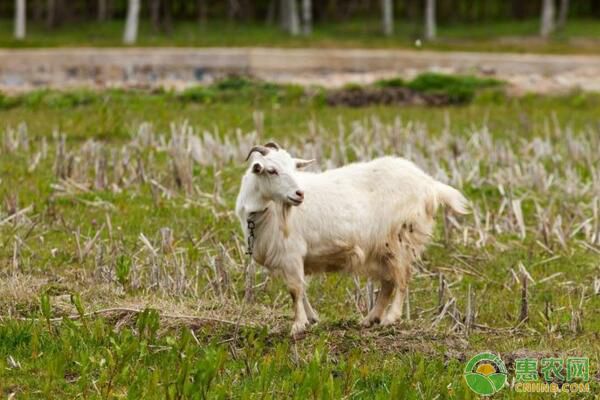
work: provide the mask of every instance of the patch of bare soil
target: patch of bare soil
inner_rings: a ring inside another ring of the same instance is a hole
[[[326,98],[327,105],[336,106],[365,107],[371,105],[418,105],[439,106],[451,104],[451,100],[447,95],[441,94],[424,94],[405,87],[371,88],[367,87],[363,88],[357,88],[334,90],[327,93]]]
[[[377,326],[369,328],[363,328],[357,322],[347,321],[335,326],[326,323],[317,329],[322,330],[321,335],[326,333],[332,354],[345,354],[357,348],[367,352],[374,351],[382,351],[395,354],[420,353],[433,357],[442,355],[447,359],[456,359],[463,360],[468,349],[469,345],[464,335],[449,333],[439,330],[426,329],[415,326],[407,326],[403,323],[396,326],[386,327]]]

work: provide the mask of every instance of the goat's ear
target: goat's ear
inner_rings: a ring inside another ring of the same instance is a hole
[[[304,159],[296,159],[298,158],[294,159],[296,168],[299,169],[305,168],[306,167],[315,162],[315,159],[306,160]]]
[[[264,168],[263,164],[261,162],[255,161],[252,165],[252,172],[256,174],[259,174],[263,172]]]

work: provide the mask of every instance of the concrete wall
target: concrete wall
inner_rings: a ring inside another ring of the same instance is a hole
[[[600,67],[600,56],[547,55],[484,53],[435,52],[421,51],[381,50],[291,49],[241,48],[135,48],[131,49],[115,48],[67,48],[53,49],[0,50],[0,89],[17,91],[40,87],[56,87],[90,85],[95,86],[146,86],[161,85],[168,82],[186,85],[207,81],[217,75],[231,73],[248,74],[268,79],[311,82],[310,76],[315,83],[344,83],[342,79],[329,79],[332,75],[358,77],[362,75],[377,76],[397,74],[407,76],[428,70],[491,75],[508,79],[529,76],[566,81],[561,78],[583,76],[586,81],[592,80],[592,88],[600,85]],[[581,82],[575,82],[575,86],[581,86]]]

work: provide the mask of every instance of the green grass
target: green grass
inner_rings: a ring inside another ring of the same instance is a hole
[[[460,132],[486,121],[493,134],[514,133],[527,137],[543,134],[545,120],[555,117],[564,124],[579,130],[598,122],[597,109],[600,105],[600,96],[594,93],[576,92],[566,96],[550,96],[530,95],[522,97],[507,97],[493,90],[480,93],[468,105],[433,109],[419,106],[395,107],[373,105],[357,109],[341,107],[333,108],[326,107],[317,91],[311,90],[312,95],[305,95],[303,88],[248,81],[241,80],[237,83],[244,86],[244,90],[229,90],[220,83],[208,87],[200,86],[191,88],[179,94],[161,91],[155,93],[117,90],[94,92],[85,90],[64,92],[44,90],[17,96],[0,96],[0,113],[3,126],[14,126],[26,121],[33,137],[48,136],[56,129],[67,133],[68,140],[84,140],[90,138],[112,141],[129,139],[131,126],[143,121],[151,121],[158,130],[167,130],[171,121],[189,121],[191,125],[210,131],[215,129],[222,134],[231,132],[238,127],[245,131],[255,128],[251,109],[263,111],[265,135],[277,138],[306,132],[308,120],[313,118],[327,130],[335,130],[339,116],[348,121],[361,119],[367,115],[375,114],[387,123],[398,117],[427,124],[434,132],[442,129],[448,121]],[[435,81],[433,85],[423,86],[426,90],[436,90],[440,85]],[[427,74],[406,85],[420,83],[422,77],[429,78],[436,75]],[[231,78],[225,85],[234,84],[238,78]],[[389,81],[381,81],[375,85],[390,85]],[[467,83],[461,87],[471,88],[472,84]],[[454,86],[454,78],[450,78],[450,86]],[[487,79],[478,84],[487,85]]]
[[[316,106],[323,104],[329,94],[337,93],[337,90],[330,90],[320,87],[313,87],[306,91],[302,86],[287,84],[278,84],[236,76],[229,76],[207,86],[192,86],[179,93],[157,90],[153,94],[155,98],[170,102],[212,104],[270,104]],[[494,89],[499,101],[505,97],[502,90],[504,82],[488,78],[484,79],[472,76],[449,75],[434,73],[425,73],[406,83],[400,78],[381,80],[367,87],[355,84],[345,86],[342,90],[350,91],[362,89],[406,88],[421,94],[433,94],[444,96],[449,104],[462,104],[470,102],[485,89]],[[135,97],[122,90],[112,90],[102,93],[83,89],[71,91],[39,90],[18,95],[8,96],[0,92],[0,109],[8,109],[20,107],[43,107],[67,109],[90,105],[98,106],[114,99],[121,101]]]
[[[148,21],[142,21],[137,46],[189,46],[193,47],[238,46],[313,47],[336,48],[414,48],[415,39],[422,38],[422,25],[401,19],[397,19],[394,36],[384,37],[381,33],[380,21],[376,19],[353,19],[348,21],[317,24],[311,37],[291,37],[281,32],[277,25],[253,24],[213,20],[202,26],[192,22],[177,22],[170,34],[154,32]],[[491,21],[482,23],[442,25],[438,30],[439,40],[424,44],[424,49],[439,50],[496,51],[554,53],[597,53],[600,35],[600,23],[592,19],[575,19],[568,21],[564,30],[557,32],[551,40],[546,41],[538,39],[539,21],[535,19],[522,21]],[[69,23],[50,31],[41,25],[29,23],[27,40],[17,41],[12,38],[12,20],[0,20],[0,47],[63,47],[96,46],[101,47],[122,46],[123,21]]]
[[[538,19],[516,21],[514,20],[500,21],[489,21],[481,23],[474,23],[467,25],[457,24],[446,27],[443,35],[449,38],[464,39],[468,38],[477,39],[492,39],[495,37],[515,37],[538,36],[540,27]],[[556,32],[556,39],[572,38],[581,37],[596,38],[600,37],[600,25],[597,20],[591,19],[575,19],[568,22],[564,28]]]
[[[593,215],[591,205],[597,194],[582,189],[593,180],[588,162],[598,161],[596,154],[576,141],[598,136],[600,96],[576,93],[567,96],[510,98],[483,92],[466,105],[436,108],[376,106],[361,108],[329,107],[317,99],[309,100],[297,88],[231,79],[207,88],[196,88],[180,94],[161,92],[36,92],[17,99],[4,98],[0,113],[4,133],[0,142],[0,222],[17,209],[32,208],[0,227],[0,394],[20,398],[360,398],[461,399],[476,398],[461,378],[466,359],[482,350],[499,351],[506,361],[517,352],[589,356],[593,375],[598,371],[599,296],[592,294],[591,283],[599,274],[597,253],[578,244],[586,233],[580,230],[562,246],[552,234],[548,241],[552,254],[542,248],[534,201],[555,221],[561,215],[561,227],[573,226]],[[480,211],[489,210],[500,226],[510,220],[509,214],[495,215],[504,199],[497,182],[505,182],[504,192],[523,200],[522,207],[528,236],[521,241],[513,229],[494,234],[482,247],[476,248],[473,216],[464,219],[470,242],[462,243],[463,232],[452,230],[447,244],[440,223],[410,288],[411,319],[389,328],[361,329],[357,324],[365,306],[364,279],[357,302],[353,279],[336,274],[312,279],[309,294],[322,319],[302,341],[290,340],[291,309],[285,288],[279,279],[268,279],[263,269],[256,273],[255,303],[242,305],[246,279],[239,224],[232,212],[243,167],[242,157],[227,158],[217,146],[229,140],[227,151],[234,151],[236,138],[256,129],[266,138],[304,150],[314,143],[322,150],[321,165],[341,152],[338,140],[348,143],[346,156],[352,160],[364,144],[373,156],[379,149],[404,155],[407,148],[433,172],[433,158],[450,174],[452,164],[483,179],[465,180],[461,189]],[[218,144],[204,148],[203,155],[216,153],[216,160],[192,164],[194,192],[186,195],[173,176],[174,158],[166,149],[171,134],[184,120],[200,134],[210,132]],[[447,278],[460,311],[465,311],[469,286],[475,294],[476,321],[492,329],[474,329],[469,336],[451,330],[453,322],[447,317],[436,327],[430,327],[438,306],[438,273]],[[517,326],[521,286],[510,277],[521,261],[537,282],[529,288],[529,322],[512,332],[504,329]],[[74,187],[57,177],[55,130],[66,134],[66,158],[72,166],[71,180],[84,187]],[[541,182],[529,179],[533,166],[555,176],[550,192],[540,188]],[[106,187],[95,188],[97,161],[104,157],[109,166]],[[583,287],[585,292],[581,330],[570,328]],[[160,229],[172,229],[174,253],[161,248]],[[152,144],[136,134],[141,122],[151,123],[155,134]],[[486,131],[499,147],[487,154],[476,143],[486,143]],[[507,387],[495,398],[539,398],[517,394]],[[133,313],[121,310],[88,313],[118,307],[158,310]],[[185,266],[183,291],[176,288],[181,260]],[[142,232],[158,251],[154,257],[139,238]],[[232,323],[173,317],[173,315],[218,318]],[[546,141],[553,153],[547,154],[533,140]],[[99,230],[98,238],[84,256],[81,252]],[[226,280],[216,269],[219,258],[224,266]],[[121,178],[116,178],[121,160],[126,159]],[[80,317],[74,320],[52,321],[71,314]],[[13,138],[28,136],[12,149]],[[436,79],[422,88],[438,89]],[[159,265],[159,278],[153,277],[153,264]],[[556,273],[563,274],[546,282],[539,281]],[[139,164],[143,165],[145,180],[140,179]],[[576,190],[567,192],[569,181]]]

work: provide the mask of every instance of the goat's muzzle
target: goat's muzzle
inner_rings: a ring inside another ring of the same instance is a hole
[[[287,196],[288,201],[293,205],[296,206],[301,205],[304,199],[304,191],[303,191],[299,189],[297,190],[296,190],[293,196]]]

